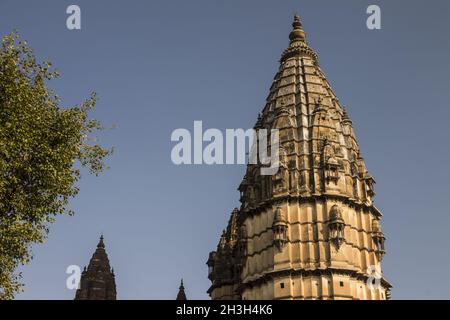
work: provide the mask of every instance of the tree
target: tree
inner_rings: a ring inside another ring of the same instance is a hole
[[[98,120],[89,118],[88,114],[96,104],[95,92],[79,105],[65,108],[61,107],[61,98],[46,86],[48,81],[58,76],[58,72],[53,70],[50,62],[39,63],[25,41],[15,32],[3,37],[0,52],[0,299],[11,299],[22,289],[21,276],[16,270],[18,266],[28,263],[32,257],[30,246],[35,243],[43,243],[48,233],[49,227],[57,215],[74,213],[67,208],[68,201],[79,192],[76,184],[80,177],[80,168],[87,167],[90,173],[96,175],[104,169],[104,159],[113,151],[93,142],[93,133],[103,128]]]

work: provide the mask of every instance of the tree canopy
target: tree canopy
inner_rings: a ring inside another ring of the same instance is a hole
[[[0,299],[11,299],[22,287],[20,274],[16,271],[18,266],[28,263],[32,257],[30,245],[43,242],[55,217],[62,214],[74,214],[67,207],[69,199],[78,193],[77,182],[80,177],[80,168],[85,167],[93,174],[99,174],[104,168],[104,160],[112,151],[101,146],[92,139],[94,132],[102,129],[100,122],[89,117],[89,113],[96,104],[96,94],[94,93],[79,105],[70,107],[61,107],[61,100],[55,92],[48,87],[48,82],[59,76],[49,61],[39,63],[28,45],[16,32],[3,37],[0,52]]]

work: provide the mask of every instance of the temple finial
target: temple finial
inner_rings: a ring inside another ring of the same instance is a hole
[[[178,294],[177,295],[176,300],[187,300],[187,298],[184,290],[185,288],[184,289],[183,279],[181,279],[181,281]]]
[[[103,233],[100,237],[99,243],[98,243],[97,247],[100,248],[104,248],[104,246],[105,248],[104,241]]]
[[[289,36],[291,43],[297,41],[305,41],[306,36],[304,31],[302,27],[302,22],[301,24],[300,18],[298,14],[295,14],[294,16],[294,20],[292,24],[293,28]]]

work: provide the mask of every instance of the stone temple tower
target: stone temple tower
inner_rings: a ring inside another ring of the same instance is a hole
[[[178,294],[177,295],[176,300],[187,300],[186,294],[185,292],[185,288],[183,283],[183,279],[181,279],[181,281]]]
[[[97,248],[92,257],[87,268],[85,267],[81,275],[80,286],[76,293],[75,300],[116,300],[116,288],[114,271],[110,266],[109,260],[105,248],[103,236],[101,236]]]
[[[382,275],[380,263],[385,253],[384,245],[385,239],[380,225],[381,213],[374,205],[374,180],[365,166],[349,116],[337,98],[319,65],[317,53],[309,46],[299,17],[295,16],[288,48],[282,53],[279,70],[275,76],[264,108],[255,125],[255,129],[278,129],[280,142],[279,155],[280,168],[276,174],[269,176],[261,175],[260,165],[249,164],[242,182],[239,187],[241,206],[232,211],[228,225],[221,237],[216,251],[210,253],[207,263],[212,284],[208,292],[213,299],[389,299],[391,286]]]

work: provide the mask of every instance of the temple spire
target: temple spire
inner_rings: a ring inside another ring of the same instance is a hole
[[[87,268],[85,267],[80,280],[80,286],[76,293],[75,300],[116,300],[116,288],[114,271],[110,266],[109,259],[105,250],[104,239],[102,235]]]
[[[216,250],[208,254],[208,277],[212,282],[208,292],[212,299],[388,299],[391,286],[383,276],[376,290],[371,289],[370,277],[364,268],[373,265],[380,266],[385,250],[385,236],[381,228],[381,213],[373,204],[375,180],[368,172],[360,151],[349,116],[340,103],[318,62],[318,55],[307,43],[301,20],[295,14],[289,35],[290,43],[282,54],[279,67],[272,82],[266,102],[257,121],[258,127],[269,130],[277,129],[279,133],[279,168],[273,176],[263,176],[258,167],[250,164],[239,187],[241,206],[232,216]],[[318,238],[315,230],[298,230],[298,225],[321,225],[325,231]],[[311,243],[317,250],[309,254]],[[353,235],[352,230],[358,230],[358,235]],[[291,254],[304,252],[308,254]]]
[[[177,295],[176,300],[187,300],[185,292],[184,284],[183,283],[183,279],[181,279],[181,281],[178,294]]]

